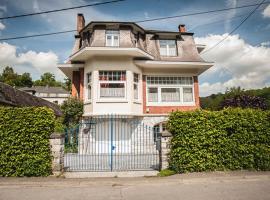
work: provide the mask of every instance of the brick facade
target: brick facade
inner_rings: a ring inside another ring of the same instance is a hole
[[[79,71],[73,71],[72,76],[72,93],[71,91],[72,97],[79,97],[79,92],[80,88],[79,86],[80,80],[80,76]]]
[[[79,69],[80,77],[79,85],[80,89],[79,97],[82,101],[84,98],[84,68],[81,68]]]

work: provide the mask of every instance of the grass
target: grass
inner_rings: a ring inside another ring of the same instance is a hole
[[[161,170],[158,174],[159,177],[163,177],[170,176],[176,174],[176,172],[172,170],[168,169],[163,169],[165,170]]]

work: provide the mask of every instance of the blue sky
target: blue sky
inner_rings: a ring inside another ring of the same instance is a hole
[[[251,18],[244,23],[239,30],[231,36],[218,47],[202,56],[207,60],[213,61],[216,63],[213,68],[200,76],[201,94],[203,96],[217,92],[223,92],[226,88],[234,86],[240,86],[244,88],[258,88],[270,85],[270,68],[269,64],[270,54],[269,46],[270,40],[270,7],[268,3],[260,7]],[[83,13],[87,23],[93,20],[126,21],[134,21],[152,18],[183,14],[251,4],[262,2],[259,0],[192,0],[188,1],[172,0],[128,0],[123,2],[60,12],[14,19],[4,20],[0,21],[0,38],[70,30],[75,29],[76,25],[76,13]],[[39,78],[40,74],[46,71],[50,71],[56,74],[56,77],[61,80],[64,76],[56,67],[56,63],[64,62],[70,54],[74,41],[73,33],[42,37],[0,42],[0,68],[8,64],[14,67],[18,73],[30,72],[35,79]],[[147,29],[156,29],[172,31],[177,31],[178,24],[186,24],[187,29],[195,33],[194,35],[196,42],[206,44],[209,48],[221,39],[244,19],[254,7],[247,8],[215,13],[142,23],[138,24]],[[15,0],[2,0],[0,3],[0,16],[9,16],[28,13],[62,8],[98,2],[102,2],[103,0],[92,1],[82,0],[75,1],[71,0],[26,0],[19,3]]]

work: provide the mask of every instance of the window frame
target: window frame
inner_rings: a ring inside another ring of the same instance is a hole
[[[119,47],[120,45],[120,31],[118,30],[106,30],[105,33],[105,46],[108,47]],[[114,36],[117,36],[118,37],[118,41],[117,44],[113,44],[115,43],[115,39]],[[111,44],[109,44],[108,40],[108,36],[111,36]],[[111,32],[113,33],[108,33]]]
[[[133,97],[134,101],[139,101],[140,99],[140,74],[138,73],[133,72]],[[135,86],[136,84],[137,90],[137,98],[135,95],[135,88],[134,90]],[[135,81],[135,74],[137,77],[137,81]]]
[[[105,101],[113,101],[122,100],[126,100],[127,96],[127,91],[126,93],[127,87],[127,71],[125,70],[99,70],[98,73],[98,100]],[[111,84],[109,83],[124,84],[124,97],[101,97],[101,84]],[[100,80],[100,73],[101,71],[106,72],[125,72],[125,80]]]
[[[149,106],[195,106],[195,102],[194,83],[194,75],[146,75],[146,105]],[[158,83],[154,84],[149,84],[147,80],[148,78],[149,77],[187,77],[192,78],[192,84],[162,84]],[[180,101],[178,102],[162,102],[161,99],[161,88],[179,88],[180,92]],[[148,89],[150,88],[157,88],[158,90],[158,101],[156,102],[149,102],[149,98]],[[183,92],[183,88],[192,88],[192,96],[193,100],[190,102],[184,102],[183,100],[184,96]]]
[[[92,99],[92,81],[93,79],[92,72],[87,72],[86,75],[86,84],[87,88],[86,86],[87,94],[87,99],[86,97],[87,101],[91,101]],[[89,92],[89,85],[90,87],[90,93]],[[89,82],[89,78],[90,76],[90,80]],[[89,93],[90,95],[90,99],[89,97]]]
[[[177,45],[177,40],[173,39],[159,39],[159,50],[160,56],[167,57],[176,57],[178,56]],[[175,47],[175,55],[170,55],[169,51],[170,49],[168,42],[166,45],[166,55],[163,55],[161,52],[161,41],[166,41],[166,42],[170,41],[174,41]]]

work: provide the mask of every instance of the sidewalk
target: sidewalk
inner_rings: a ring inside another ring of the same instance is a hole
[[[171,199],[229,199],[270,199],[270,172],[254,172],[239,171],[235,172],[221,172],[184,174],[161,178],[157,177],[127,178],[100,178],[78,179],[70,179],[50,177],[44,178],[0,178],[0,200],[9,200],[18,199],[22,200],[43,199],[56,199],[60,200],[65,199],[133,199],[145,199],[149,200],[153,199],[157,200],[162,199],[170,200]]]

